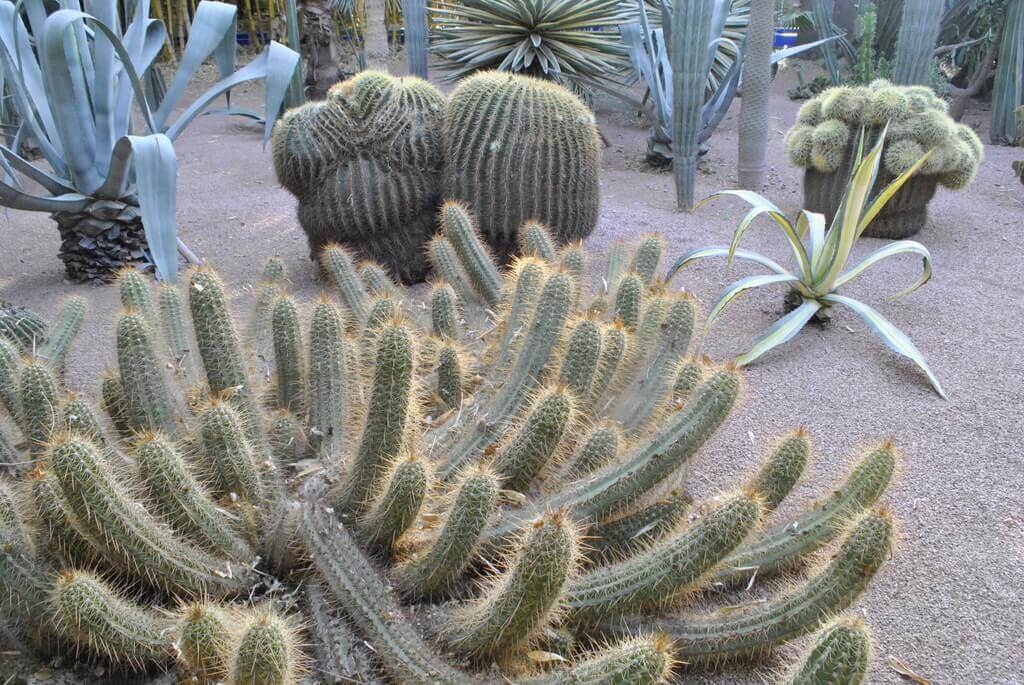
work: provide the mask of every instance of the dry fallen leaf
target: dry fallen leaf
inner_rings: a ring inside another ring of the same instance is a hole
[[[531,650],[527,655],[529,659],[537,663],[548,663],[554,661],[566,662],[566,659],[557,653],[539,650]]]
[[[932,685],[931,681],[918,674],[914,671],[901,659],[892,655],[888,655],[887,662],[890,668],[904,678],[910,680],[918,685]]]

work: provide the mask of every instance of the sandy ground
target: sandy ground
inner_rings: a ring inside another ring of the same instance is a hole
[[[799,424],[810,427],[817,447],[813,469],[788,506],[791,511],[837,483],[857,449],[891,436],[905,452],[902,474],[885,499],[901,519],[901,536],[891,561],[856,608],[874,627],[878,648],[871,683],[905,682],[885,664],[891,654],[934,683],[948,685],[1007,685],[1024,683],[1024,593],[1021,572],[1024,549],[1020,423],[1024,418],[1024,334],[1021,319],[1024,295],[1018,279],[1024,264],[1017,239],[1024,222],[1024,187],[1011,175],[1011,160],[1024,157],[1023,151],[989,146],[979,179],[964,193],[941,190],[931,205],[931,220],[918,237],[935,255],[933,282],[907,299],[883,304],[880,298],[916,278],[917,260],[891,260],[877,266],[847,291],[874,304],[918,344],[951,398],[939,400],[913,366],[890,353],[852,312],[837,311],[829,328],[811,327],[749,368],[744,404],[699,457],[690,480],[697,496],[730,486],[749,472],[769,438]],[[261,149],[261,128],[225,118],[203,117],[176,144],[179,166],[178,214],[181,236],[198,254],[216,264],[227,281],[236,285],[235,311],[248,312],[253,284],[267,255],[282,254],[297,294],[311,297],[321,288],[309,265],[305,240],[294,218],[295,200],[275,182],[268,153]],[[613,240],[656,230],[667,236],[672,257],[694,246],[725,243],[745,210],[738,201],[719,201],[691,214],[675,212],[671,177],[644,168],[645,124],[613,102],[598,102],[599,123],[611,146],[604,151],[601,221],[586,245],[597,255]],[[98,372],[113,361],[111,326],[118,296],[111,287],[73,286],[64,282],[55,227],[45,215],[10,211],[0,219],[0,295],[53,315],[62,297],[74,293],[88,297],[93,313],[68,358],[70,386],[92,392]],[[738,301],[709,334],[704,350],[720,360],[745,350],[748,342],[781,314],[782,291],[755,292]],[[782,72],[772,102],[766,195],[790,213],[800,208],[801,176],[784,158],[782,138],[798,107],[784,96],[795,75]],[[710,171],[698,178],[698,196],[734,185],[737,105],[711,141]],[[707,302],[745,267],[726,272],[722,261],[709,260],[685,270],[675,281]],[[766,223],[751,231],[744,246],[785,260],[782,237]],[[987,139],[987,109],[977,105],[965,119]],[[760,683],[765,673],[728,673],[729,683]],[[253,86],[236,93],[241,102],[258,105],[263,91]],[[880,243],[866,238],[856,252],[868,253]]]

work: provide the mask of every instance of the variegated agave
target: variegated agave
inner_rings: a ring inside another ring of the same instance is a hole
[[[730,245],[697,248],[681,256],[669,272],[669,278],[688,263],[707,257],[727,256],[730,264],[734,257],[753,262],[767,268],[772,273],[745,277],[731,284],[718,296],[705,321],[705,332],[734,298],[750,289],[783,283],[790,287],[795,308],[755,339],[750,350],[735,359],[739,366],[749,364],[766,352],[792,339],[810,319],[835,305],[843,305],[855,311],[893,351],[910,359],[923,371],[938,394],[945,399],[945,393],[920,352],[905,334],[869,305],[838,293],[838,289],[875,264],[891,256],[908,253],[923,257],[923,273],[914,284],[887,299],[895,299],[912,293],[930,280],[932,272],[931,254],[921,243],[909,240],[893,241],[874,251],[853,267],[847,267],[854,243],[891,198],[928,158],[930,152],[873,198],[869,196],[877,178],[885,137],[884,130],[874,147],[865,156],[863,135],[858,146],[854,170],[839,208],[827,231],[824,215],[802,210],[794,225],[771,201],[752,191],[728,190],[713,194],[702,202],[726,196],[738,197],[752,206],[737,228]],[[797,269],[788,269],[760,254],[739,249],[742,238],[755,219],[767,213],[784,232]],[[803,240],[809,233],[809,244]]]
[[[162,22],[149,18],[150,0],[138,0],[123,32],[117,0],[94,0],[87,5],[91,13],[82,12],[79,0],[63,1],[57,10],[43,0],[0,0],[0,63],[21,125],[9,145],[0,145],[0,205],[16,209],[49,212],[60,227],[62,242],[60,256],[70,277],[76,280],[108,280],[117,268],[150,258],[165,279],[175,280],[178,248],[175,218],[176,166],[173,142],[206,107],[237,84],[254,79],[266,79],[266,134],[267,138],[300,58],[295,52],[275,42],[245,67],[235,71],[236,6],[207,0],[200,1],[178,69],[159,104],[145,89],[142,81],[165,43],[166,30]],[[209,88],[175,118],[171,117],[197,68],[213,54],[222,80]],[[22,143],[28,136],[39,146],[46,165],[35,164],[18,155]],[[146,130],[135,134],[132,114],[137,103]],[[24,188],[23,179],[38,185],[49,195],[37,194]],[[257,114],[232,108],[228,99],[228,113],[260,118]]]
[[[446,60],[450,79],[458,79],[478,70],[493,69],[524,73],[567,83],[582,79],[601,80],[624,71],[629,65],[625,49],[616,32],[617,25],[629,19],[630,13],[621,0],[464,0],[459,3],[440,1],[430,9],[436,26],[432,49]]]

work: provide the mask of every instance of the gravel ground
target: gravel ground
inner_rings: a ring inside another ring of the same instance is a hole
[[[875,266],[848,293],[874,304],[917,343],[947,390],[950,401],[939,400],[913,365],[891,354],[853,313],[837,310],[828,328],[811,327],[749,368],[743,405],[698,458],[690,482],[698,497],[728,487],[749,472],[771,437],[797,425],[809,426],[816,443],[811,474],[792,497],[787,512],[829,491],[858,450],[881,438],[893,438],[905,453],[900,477],[885,498],[901,522],[901,534],[892,559],[857,608],[873,625],[878,647],[871,683],[905,683],[886,663],[890,654],[933,683],[953,685],[1007,685],[1024,683],[1024,599],[1020,567],[1024,552],[1020,421],[1024,420],[1024,333],[1020,321],[1024,295],[1019,282],[1023,257],[1011,242],[1024,223],[1024,189],[1011,173],[1011,161],[1024,156],[1020,150],[987,146],[985,163],[975,184],[960,194],[942,190],[931,204],[930,221],[918,237],[933,253],[936,270],[931,284],[902,301],[881,304],[882,297],[916,278],[917,260],[902,258]],[[246,312],[265,256],[282,254],[296,292],[305,298],[319,291],[294,214],[294,200],[274,179],[268,153],[260,148],[261,128],[225,118],[203,117],[177,143],[179,170],[178,214],[182,238],[235,286],[235,311]],[[599,123],[611,146],[604,151],[602,220],[586,246],[599,255],[610,241],[656,230],[668,237],[670,257],[697,245],[726,243],[745,210],[738,201],[721,200],[692,213],[676,213],[670,175],[649,171],[642,162],[646,134],[643,123],[612,102],[598,102]],[[7,211],[0,253],[0,295],[52,315],[65,295],[76,293],[88,297],[93,313],[68,359],[70,386],[92,392],[98,372],[113,361],[111,326],[117,308],[114,288],[65,284],[55,228],[44,215]],[[766,291],[746,295],[713,327],[704,350],[718,360],[744,351],[752,338],[781,315],[782,292]],[[801,198],[801,176],[784,158],[782,138],[798,107],[784,96],[796,77],[785,70],[777,80],[772,105],[766,195],[787,211],[796,212]],[[708,172],[698,179],[698,196],[734,185],[737,105],[712,139]],[[686,269],[674,282],[696,293],[705,303],[746,268],[710,260]],[[744,247],[785,259],[782,237],[765,222],[747,236]],[[965,118],[987,140],[988,109],[977,105]],[[259,104],[263,91],[254,86],[236,93],[242,103]],[[728,683],[759,683],[765,674],[728,673]],[[881,243],[865,238],[856,253],[868,253]]]

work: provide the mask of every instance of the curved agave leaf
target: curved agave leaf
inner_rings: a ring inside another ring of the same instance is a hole
[[[126,141],[134,155],[135,177],[146,239],[159,276],[171,282],[177,281],[176,197],[176,157],[172,142],[166,135],[158,133],[147,136],[126,136],[115,147],[115,152]]]
[[[922,274],[916,282],[908,288],[886,297],[885,300],[893,300],[908,295],[927,283],[932,275],[932,260],[929,251],[919,242],[907,240],[893,242],[873,252],[853,268],[843,273],[833,284],[833,288],[836,289],[853,279],[873,265],[889,257],[904,253],[913,253],[923,256]]]
[[[666,283],[670,281],[678,271],[692,261],[708,257],[719,257],[732,255],[733,257],[757,263],[780,275],[790,275],[789,271],[772,260],[759,254],[744,250],[736,250],[732,253],[729,248],[721,246],[712,246],[693,249],[679,257],[676,262],[668,271],[665,278]]]
[[[903,173],[892,181],[881,193],[872,200],[866,211],[862,214],[857,229],[857,239],[861,236],[871,222],[883,208],[886,204],[904,184],[934,153],[934,149],[928,151],[919,160]]]
[[[810,260],[812,274],[820,261],[824,247],[825,237],[825,218],[823,214],[802,210],[798,217],[796,229],[801,238],[809,233],[811,250]]]
[[[69,211],[74,212],[84,210],[90,201],[86,196],[76,193],[70,193],[54,197],[45,197],[29,194],[4,181],[0,181],[0,206],[21,210],[46,212]]]
[[[878,312],[869,306],[857,300],[835,294],[830,294],[820,299],[825,302],[832,304],[843,304],[856,312],[878,335],[888,347],[897,353],[910,359],[923,371],[938,394],[944,399],[948,399],[939,382],[930,369],[921,353],[908,337]]]
[[[794,283],[800,280],[791,274],[763,274],[746,277],[735,282],[722,291],[716,299],[705,321],[705,330],[709,329],[713,323],[731,301],[744,292],[754,288],[781,283]]]
[[[792,339],[823,306],[818,300],[805,299],[801,305],[791,312],[777,321],[766,331],[755,339],[753,345],[749,351],[736,357],[735,362],[739,366],[744,366],[752,362],[766,352]]]

